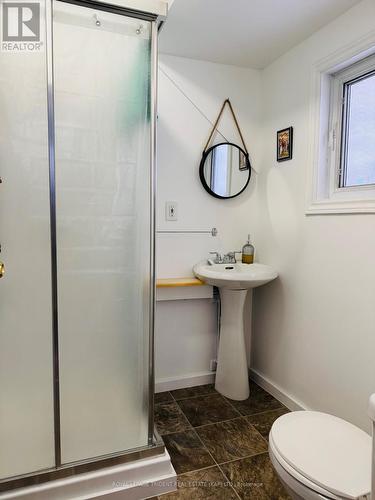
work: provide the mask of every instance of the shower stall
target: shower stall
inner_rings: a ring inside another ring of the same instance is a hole
[[[0,366],[0,492],[69,476],[161,453],[162,445],[154,435],[153,412],[154,206],[155,103],[157,60],[157,29],[165,14],[165,4],[156,0],[115,0],[110,4],[87,0],[1,0],[3,37],[0,55]]]

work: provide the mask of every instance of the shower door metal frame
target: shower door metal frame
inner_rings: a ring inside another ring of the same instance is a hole
[[[57,271],[57,243],[56,220],[56,194],[55,171],[55,124],[54,101],[54,74],[53,51],[53,0],[46,0],[46,46],[47,80],[48,140],[49,185],[50,195],[50,233],[51,255],[51,281],[52,303],[52,318],[53,382],[54,425],[55,467],[61,467],[61,436],[60,413],[60,393],[59,370],[59,351],[58,318]]]
[[[155,267],[156,259],[156,208],[156,132],[157,110],[158,58],[158,28],[156,23],[152,21],[151,28],[151,72],[150,95],[150,118],[151,126],[150,149],[150,292],[149,315],[149,387],[149,405],[148,409],[149,413],[148,428],[148,443],[151,447],[154,437],[154,403],[155,381],[155,366],[154,359],[155,343],[154,338],[156,291],[156,271]]]
[[[165,449],[164,444],[154,427],[154,398],[155,380],[154,357],[154,323],[156,290],[155,269],[155,212],[156,190],[156,139],[158,36],[158,28],[163,22],[166,15],[148,13],[123,6],[119,1],[109,4],[94,0],[46,0],[46,49],[47,83],[48,141],[50,205],[51,272],[52,308],[53,387],[55,467],[45,469],[0,480],[0,493],[18,488],[37,484],[74,475],[162,454]],[[148,444],[138,448],[91,458],[62,465],[61,456],[60,395],[59,372],[58,304],[57,287],[56,205],[55,166],[55,135],[54,90],[53,39],[53,1],[59,1],[113,13],[119,15],[145,20],[151,22],[151,51],[150,55],[151,71],[151,80],[149,96],[150,112],[150,247],[150,275],[148,365]]]

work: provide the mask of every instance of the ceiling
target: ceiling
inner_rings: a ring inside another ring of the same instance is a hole
[[[221,63],[260,69],[265,67],[291,48],[359,2],[361,0],[173,0],[167,20],[160,35],[160,49],[162,53]]]

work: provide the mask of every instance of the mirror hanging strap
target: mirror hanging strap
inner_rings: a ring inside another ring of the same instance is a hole
[[[231,103],[229,99],[229,98],[224,101],[224,102],[221,108],[218,116],[215,122],[212,130],[209,137],[204,149],[204,153],[206,151],[211,141],[214,134],[217,129],[218,124],[222,115],[226,105],[228,105],[230,110],[237,129],[242,142],[242,144],[247,155],[248,155],[248,151],[241,131],[238,121]]]

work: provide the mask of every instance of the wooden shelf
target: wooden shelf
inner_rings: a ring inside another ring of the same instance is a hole
[[[201,286],[205,286],[205,283],[204,283],[200,280],[196,278],[190,278],[192,277],[188,278],[177,278],[157,279],[156,282],[156,287],[159,288],[165,288],[184,287]]]

